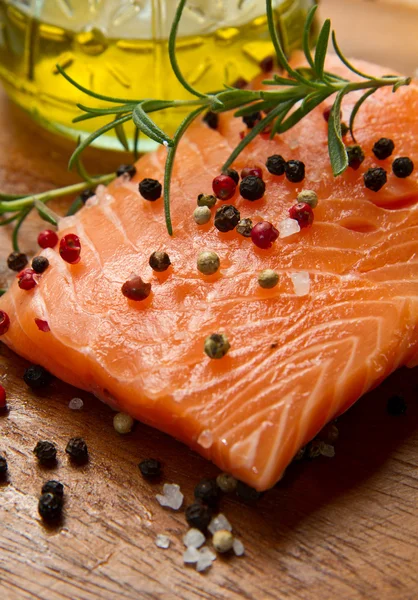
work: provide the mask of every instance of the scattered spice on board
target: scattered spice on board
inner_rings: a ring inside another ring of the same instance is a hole
[[[6,457],[4,455],[0,454],[0,478],[4,478],[8,471],[8,465]]]
[[[205,532],[212,518],[212,511],[210,507],[202,504],[199,502],[195,502],[187,507],[185,513],[185,517],[188,524],[191,528],[195,528],[199,530]]]
[[[203,479],[195,486],[194,493],[195,498],[206,504],[210,506],[216,506],[219,500],[219,489],[217,485],[216,480],[208,479]]]
[[[120,434],[127,434],[131,432],[134,425],[134,419],[129,415],[123,412],[119,412],[114,416],[113,421],[113,425],[116,432]]]
[[[56,522],[61,518],[62,514],[62,502],[59,497],[52,493],[48,492],[42,494],[39,500],[38,507],[38,511],[43,520],[50,522]]]
[[[167,535],[161,534],[157,534],[155,542],[157,547],[164,549],[168,549],[171,543],[170,539]]]
[[[80,398],[76,397],[72,399],[71,399],[68,406],[70,410],[80,410],[83,408],[84,404],[83,400]]]
[[[255,502],[261,498],[263,494],[250,486],[239,480],[237,483],[236,493],[239,498],[245,502],[251,503]]]
[[[7,396],[5,388],[0,384],[0,410],[4,409],[6,407],[7,403]]]
[[[231,475],[227,473],[221,473],[216,477],[216,482],[218,486],[223,493],[231,493],[236,491],[237,484],[237,480]]]
[[[173,510],[179,510],[183,504],[184,496],[180,490],[180,486],[176,484],[169,484],[165,483],[163,487],[163,494],[157,494],[156,498],[160,505],[164,507],[170,508]]]
[[[184,545],[188,548],[197,548],[201,547],[205,543],[206,539],[205,535],[198,529],[194,528],[190,528],[187,532],[183,537],[183,541]]]
[[[162,467],[161,462],[155,459],[146,459],[141,461],[138,466],[141,473],[144,478],[149,479],[154,479],[160,477],[162,473]]]
[[[39,390],[49,385],[52,379],[52,377],[50,373],[40,365],[32,365],[25,370],[23,378],[26,384],[33,390]]]
[[[33,451],[39,462],[44,465],[50,465],[56,463],[57,451],[55,444],[49,441],[39,441],[36,445]]]
[[[230,531],[226,530],[219,530],[214,533],[212,541],[215,550],[220,553],[225,553],[230,551],[233,547],[234,537]]]
[[[66,452],[74,463],[81,465],[87,463],[89,459],[88,448],[86,442],[82,438],[76,437],[70,439],[67,444],[66,448]]]

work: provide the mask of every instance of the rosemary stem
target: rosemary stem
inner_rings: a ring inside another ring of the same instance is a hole
[[[94,178],[89,182],[86,181],[50,191],[43,192],[38,194],[26,197],[19,200],[4,202],[0,202],[0,214],[11,212],[20,211],[34,205],[35,200],[45,203],[55,198],[62,197],[67,195],[79,193],[91,187],[101,184],[107,184],[116,176],[113,173]]]

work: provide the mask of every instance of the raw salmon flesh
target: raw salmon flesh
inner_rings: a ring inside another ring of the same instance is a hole
[[[390,169],[394,156],[409,156],[418,167],[418,86],[414,83],[395,92],[381,89],[364,104],[357,117],[356,136],[367,157],[358,171],[350,169],[337,179],[332,176],[327,147],[327,126],[320,106],[290,131],[271,140],[261,135],[234,163],[237,170],[250,165],[263,165],[266,195],[255,203],[245,200],[237,193],[231,201],[244,217],[278,223],[284,219],[302,188],[315,190],[319,198],[313,225],[288,238],[278,239],[270,250],[262,250],[236,232],[221,233],[210,223],[198,227],[192,216],[199,193],[211,193],[212,181],[239,140],[243,121],[223,114],[217,131],[200,122],[193,126],[179,146],[172,183],[172,215],[174,235],[170,238],[165,227],[162,199],[149,203],[138,194],[138,183],[147,176],[162,181],[166,148],[142,157],[137,163],[137,175],[130,181],[118,177],[108,188],[102,187],[77,215],[60,220],[59,234],[77,233],[82,243],[81,262],[72,266],[62,260],[56,248],[41,251],[51,264],[33,291],[24,291],[14,282],[0,301],[0,308],[9,315],[11,325],[2,339],[13,350],[67,382],[91,392],[114,407],[179,439],[223,469],[261,491],[276,483],[299,448],[313,438],[326,423],[349,408],[361,396],[399,366],[418,363],[418,168],[406,179],[397,179]],[[301,184],[290,183],[285,177],[270,175],[263,164],[272,153],[305,162],[307,176]],[[143,302],[131,302],[121,294],[121,285],[134,274],[152,283],[152,294]],[[205,337],[213,333],[226,333],[232,348],[221,360],[210,359],[203,351]],[[205,249],[217,252],[222,266],[216,275],[205,276],[196,269],[197,254]],[[383,166],[388,172],[388,183],[377,193],[364,188],[363,173],[372,166]],[[370,149],[381,136],[396,142],[393,157],[379,162]],[[164,273],[153,272],[148,263],[151,252],[167,251],[173,265]],[[277,286],[269,291],[258,286],[257,274],[268,267],[281,275]],[[301,272],[309,274],[303,296],[291,276]],[[357,96],[348,96],[342,109],[346,121]],[[34,319],[47,320],[51,331],[40,331]],[[364,63],[363,68],[376,73],[388,72]],[[341,72],[332,58],[327,68]]]

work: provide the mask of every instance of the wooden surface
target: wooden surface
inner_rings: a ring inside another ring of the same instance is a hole
[[[167,436],[138,423],[133,433],[122,438],[112,429],[112,411],[92,397],[55,380],[46,394],[34,395],[21,380],[26,363],[0,344],[0,381],[8,390],[10,411],[0,416],[0,451],[6,454],[11,472],[7,481],[0,484],[0,600],[59,600],[218,599],[364,600],[413,600],[418,596],[418,394],[417,371],[401,370],[365,398],[339,420],[340,438],[336,445],[337,457],[292,465],[281,483],[265,495],[256,507],[247,507],[232,497],[224,500],[221,507],[247,548],[245,557],[218,558],[207,575],[201,575],[182,564],[182,536],[186,529],[183,511],[176,513],[160,508],[155,499],[163,484],[149,484],[141,478],[136,464],[145,457],[156,457],[164,462],[164,481],[179,483],[188,501],[192,501],[194,485],[204,476],[217,475],[216,468]],[[71,180],[65,167],[70,147],[40,131],[0,94],[0,189],[12,192],[40,191]],[[37,502],[42,483],[51,477],[61,480],[66,488],[65,521],[57,528],[44,527],[37,513]],[[75,468],[68,463],[63,449],[71,436],[83,436],[89,445],[91,460],[87,467]],[[39,439],[53,440],[59,448],[59,465],[51,471],[38,466],[31,450]],[[403,393],[408,400],[407,415],[391,418],[386,411],[386,400],[392,393]],[[93,152],[89,157],[88,165],[101,171],[114,168],[122,159]],[[2,231],[0,237],[0,285],[5,281],[10,232]],[[24,250],[34,249],[35,232],[43,226],[34,218],[25,230]],[[155,535],[167,532],[173,543],[168,551],[155,547]],[[70,411],[68,401],[75,396],[81,396],[85,403],[82,412]]]

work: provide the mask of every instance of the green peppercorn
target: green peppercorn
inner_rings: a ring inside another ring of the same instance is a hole
[[[194,221],[199,225],[207,224],[210,220],[212,215],[211,214],[210,208],[206,206],[199,206],[194,210],[193,215]]]
[[[231,550],[233,546],[234,538],[233,534],[227,530],[219,530],[214,533],[212,540],[213,546],[216,551],[220,553],[225,553]]]
[[[236,231],[241,235],[244,237],[251,237],[251,232],[253,228],[252,220],[249,218],[243,218],[245,219],[241,219],[236,227]]]
[[[213,195],[199,194],[198,198],[197,199],[197,205],[200,206],[207,206],[208,208],[212,208],[216,203],[217,202],[217,198]]]
[[[204,346],[204,350],[208,357],[212,359],[220,359],[224,357],[230,349],[230,345],[228,340],[225,334],[212,334],[205,339]]]
[[[215,252],[209,251],[205,251],[199,253],[197,260],[197,267],[199,271],[203,274],[207,275],[211,275],[217,272],[220,267],[220,261],[219,257]]]
[[[297,199],[298,204],[299,203],[303,203],[308,204],[313,208],[317,208],[316,207],[318,203],[318,197],[316,193],[314,191],[310,190],[303,190],[298,194]]]
[[[219,474],[216,479],[216,482],[218,486],[223,493],[231,493],[235,491],[237,486],[237,480],[233,476],[226,473]]]
[[[113,425],[115,430],[120,434],[126,434],[131,432],[134,425],[134,419],[129,415],[125,413],[120,412],[115,415],[113,419]]]
[[[260,286],[265,289],[269,289],[274,288],[277,284],[279,280],[279,276],[277,272],[271,269],[265,269],[259,273],[258,278],[258,282]]]

